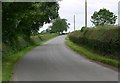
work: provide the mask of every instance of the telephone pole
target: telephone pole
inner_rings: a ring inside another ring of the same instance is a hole
[[[87,0],[85,0],[85,27],[87,27]]]
[[[118,3],[118,26],[120,26],[120,0]]]
[[[75,14],[74,16],[74,32],[75,30]]]

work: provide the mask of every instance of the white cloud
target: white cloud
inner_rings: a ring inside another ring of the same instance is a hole
[[[38,30],[40,31],[38,32],[42,32],[42,31],[47,29],[48,27],[52,25],[51,23],[49,24],[44,24],[44,26]]]

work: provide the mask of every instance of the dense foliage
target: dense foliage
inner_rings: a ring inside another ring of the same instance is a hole
[[[6,2],[2,4],[2,27],[3,27],[2,31],[3,43],[11,45],[11,44],[15,44],[17,42],[18,36],[22,36],[27,40],[29,40],[31,34],[33,34],[37,32],[38,32],[39,28],[45,24],[46,23],[50,23],[51,21],[59,16],[58,13],[59,6],[57,2],[53,2],[49,3],[47,2],[43,2],[39,3],[35,2],[31,3],[33,2],[12,2],[6,3]]]
[[[63,33],[63,31],[67,31],[68,27],[68,25],[66,21],[68,20],[65,19],[58,18],[53,21],[52,26],[48,27],[50,28],[51,32],[58,33]]]
[[[46,2],[3,2],[2,5],[2,56],[4,57],[8,55],[12,55],[14,53],[18,52],[23,49],[34,44],[35,43],[32,38],[31,40],[31,35],[38,33],[39,28],[41,28],[45,23],[49,23],[53,20],[59,17],[58,10],[59,10],[59,6],[57,2],[50,2],[52,3]],[[42,40],[42,37],[41,38]]]
[[[100,9],[97,13],[97,11],[94,12],[93,16],[91,16],[92,21],[91,19],[91,21],[95,26],[102,25],[114,25],[116,22],[117,16],[115,16],[113,12],[110,12],[109,10],[102,8],[104,9]]]
[[[119,50],[120,50],[119,44],[120,45],[120,40],[119,41],[118,34],[120,34],[118,33],[118,29],[117,26],[112,28],[112,29],[111,26],[107,26],[108,28],[105,27],[94,28],[94,29],[87,29],[86,27],[82,32],[81,31],[75,31],[75,32],[73,32],[69,35],[70,40],[73,41],[75,43],[79,44],[79,45],[83,45],[86,46],[92,50],[94,50],[94,52],[96,52],[108,57],[112,57],[112,58],[118,59],[118,55],[120,57],[119,54],[120,54],[120,51]],[[108,28],[110,28],[109,30]]]

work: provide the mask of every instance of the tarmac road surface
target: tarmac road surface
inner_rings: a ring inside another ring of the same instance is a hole
[[[96,63],[92,62],[91,61],[76,53],[70,49],[65,45],[65,39],[66,35],[63,35],[50,40],[45,43],[41,46],[39,46],[35,48],[29,52],[15,65],[14,72],[12,79],[12,81],[118,81],[118,72],[102,66]]]

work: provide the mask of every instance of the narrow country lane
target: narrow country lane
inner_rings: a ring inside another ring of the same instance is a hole
[[[60,36],[55,38],[51,40],[50,40],[41,46],[39,46],[35,48],[26,54],[16,65],[14,69],[14,73],[12,79],[14,81],[117,81],[118,79],[118,72],[115,71],[108,68],[102,66],[96,63],[90,61],[82,56],[81,56],[70,49],[65,45],[65,37],[67,36]]]

